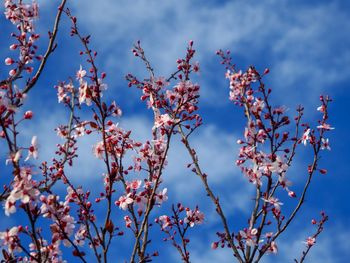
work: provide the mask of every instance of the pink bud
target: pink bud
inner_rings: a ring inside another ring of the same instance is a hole
[[[288,194],[289,196],[294,198],[295,196],[296,198],[296,195],[294,191],[289,191]]]
[[[267,67],[264,71],[264,75],[269,73],[270,71]]]
[[[24,115],[24,119],[32,119],[33,115],[33,112],[31,111],[26,111]]]
[[[315,219],[312,219],[311,223],[314,225],[317,223]]]
[[[10,50],[14,50],[17,49],[18,45],[17,44],[14,44],[10,45],[9,49],[10,47]]]
[[[32,73],[34,69],[33,67],[26,67],[26,69],[25,69],[28,74]]]
[[[11,65],[15,62],[14,61],[13,59],[8,57],[8,58],[5,59],[5,64],[7,65]]]
[[[327,170],[325,169],[321,169],[319,170],[321,174],[326,174],[327,172]]]
[[[16,69],[13,69],[9,71],[9,74],[11,77],[15,75],[16,73]]]

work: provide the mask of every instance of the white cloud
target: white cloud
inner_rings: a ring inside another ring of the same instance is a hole
[[[161,74],[168,74],[174,67],[174,60],[184,53],[185,45],[189,39],[195,39],[198,50],[197,59],[206,65],[213,60],[215,50],[219,48],[230,48],[233,52],[235,60],[242,58],[249,64],[263,63],[261,67],[268,66],[272,68],[272,85],[278,91],[283,90],[278,97],[287,101],[290,97],[282,96],[287,93],[299,101],[306,102],[325,90],[330,91],[331,86],[346,79],[350,63],[349,40],[344,33],[350,31],[348,16],[337,4],[324,2],[313,5],[296,5],[282,1],[271,0],[257,3],[249,1],[235,1],[213,4],[196,1],[160,1],[152,0],[120,1],[106,0],[84,4],[78,0],[72,3],[82,24],[97,40],[98,48],[107,59],[107,67],[124,71],[141,72],[139,65],[125,49],[129,49],[132,43],[138,39],[142,40],[144,47],[156,68],[161,69]],[[205,76],[200,81],[205,84],[203,97],[207,103],[219,98]],[[222,74],[215,79],[216,85]],[[218,69],[220,64],[215,60]],[[203,70],[210,75],[209,70]]]

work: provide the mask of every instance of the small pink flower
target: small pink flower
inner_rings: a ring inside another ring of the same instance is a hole
[[[117,205],[123,210],[127,210],[128,206],[128,205],[132,204],[134,200],[130,197],[130,194],[126,195],[128,196],[120,196],[119,200],[117,202],[116,200],[116,205]]]
[[[133,181],[127,184],[127,185],[130,189],[135,190],[139,189],[140,185],[141,187],[142,181],[140,180],[133,180]]]
[[[310,140],[310,129],[311,128],[307,129],[304,133],[302,137],[302,143],[306,146],[308,140]]]
[[[16,212],[16,208],[15,203],[16,205],[16,199],[10,195],[7,199],[4,207],[5,209],[5,215],[8,216],[11,214],[15,213]]]
[[[88,85],[87,82],[82,82],[79,88],[79,104],[86,103],[87,106],[90,106],[92,103],[92,95]]]
[[[147,199],[144,195],[140,194],[139,194],[135,196],[134,199],[134,204],[137,204],[138,206],[138,210],[141,211],[142,211],[145,206],[147,203]]]
[[[160,115],[155,121],[154,127],[157,128],[161,127],[166,128],[167,128],[174,124],[174,120],[168,115],[170,114],[162,114],[164,115]]]
[[[124,220],[127,228],[130,228],[132,223],[132,221],[129,216],[124,216]]]
[[[272,241],[269,248],[269,251],[273,253],[273,254],[277,254],[278,253],[278,249],[277,245],[275,241]]]
[[[168,227],[171,227],[172,226],[172,222],[169,216],[165,215],[163,215],[159,217],[159,221],[163,222],[162,223],[162,229],[164,229]]]
[[[254,229],[247,229],[239,231],[240,234],[242,238],[246,240],[247,247],[248,246],[255,246],[256,244],[255,237],[257,233],[258,232],[256,228],[252,228]]]
[[[35,159],[39,158],[38,157],[38,149],[37,140],[37,136],[33,136],[32,138],[31,145],[29,148],[28,155],[25,160],[26,161],[28,161],[32,156]]]
[[[20,231],[21,227],[12,227],[11,229],[6,231],[7,232],[0,232],[0,240],[2,240],[2,245],[8,246],[7,247],[9,252],[11,253],[14,251],[20,252],[22,251],[20,247],[18,246],[19,240],[18,234]]]
[[[325,111],[325,107],[326,106],[322,105],[318,107],[317,110],[318,111],[322,112],[323,114]]]
[[[78,70],[76,74],[76,78],[80,81],[86,76],[86,70],[83,70],[81,65],[80,64],[80,69]]]
[[[184,222],[190,225],[190,227],[192,227],[197,224],[202,224],[204,221],[204,213],[202,213],[197,207],[193,210],[186,208],[186,217],[184,218]]]
[[[330,143],[329,145],[329,141],[328,137],[327,139],[322,138],[321,141],[322,139],[321,149],[324,150],[324,149],[331,150]]]
[[[279,199],[271,196],[272,197],[267,198],[269,199],[262,198],[263,201],[269,203],[273,205],[276,210],[280,211],[280,206],[284,204],[281,202],[279,202]]]
[[[310,247],[314,245],[316,243],[316,239],[313,237],[309,237],[305,240],[307,241],[302,242],[304,243],[308,246]]]
[[[104,150],[104,145],[103,141],[102,141],[98,143],[94,146],[93,151],[95,156],[99,159],[103,159],[104,156],[103,156],[105,149]]]
[[[324,123],[321,125],[317,126],[318,129],[331,130],[336,129],[332,127],[328,124]]]
[[[156,201],[159,205],[168,200],[167,192],[167,188],[164,188],[163,190],[156,195]]]
[[[10,162],[14,163],[17,163],[21,157],[21,150],[18,150],[15,154],[11,154],[9,158],[6,160],[6,164],[7,166]]]

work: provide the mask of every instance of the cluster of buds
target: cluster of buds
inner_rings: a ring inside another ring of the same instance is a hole
[[[28,73],[32,73],[33,67],[27,65],[33,62],[34,57],[35,58],[40,61],[43,57],[35,55],[38,48],[35,44],[39,37],[39,35],[34,32],[34,26],[33,22],[38,16],[38,6],[36,2],[29,4],[22,3],[22,1],[5,0],[5,14],[6,18],[14,24],[18,28],[18,33],[12,33],[12,36],[16,39],[16,43],[15,43],[10,46],[10,50],[19,50],[19,59],[17,60],[9,57],[5,59],[5,64],[9,66],[14,65],[15,63],[16,67],[10,70],[9,74],[11,78],[14,78],[20,74],[24,70]]]
[[[172,205],[172,210],[173,214],[171,216],[163,215],[155,219],[155,221],[160,227],[162,232],[164,232],[166,236],[163,240],[166,241],[170,241],[174,247],[178,250],[184,262],[190,262],[190,253],[188,250],[187,246],[190,242],[190,239],[186,236],[189,229],[204,222],[204,214],[199,210],[198,206],[193,209],[183,206],[180,202],[176,206]]]

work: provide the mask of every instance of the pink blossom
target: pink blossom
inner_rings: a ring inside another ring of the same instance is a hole
[[[190,225],[190,227],[192,227],[197,224],[202,224],[204,221],[204,213],[202,213],[197,207],[193,210],[186,208],[186,217],[184,218],[184,222]]]
[[[128,206],[128,205],[132,204],[134,200],[131,198],[131,194],[130,193],[125,196],[120,196],[119,200],[117,202],[116,200],[116,205],[118,205],[121,209],[126,210],[127,210]]]
[[[147,203],[147,198],[141,193],[142,194],[135,195],[134,200],[134,204],[137,204],[138,206],[138,210],[141,211],[142,211],[142,210],[145,206]]]
[[[134,180],[128,183],[127,184],[127,185],[130,189],[135,190],[139,189],[140,185],[141,187],[142,181],[140,180]]]
[[[20,227],[12,227],[11,229],[4,232],[0,232],[0,240],[2,240],[2,245],[7,246],[9,252],[11,253],[14,251],[20,252],[23,250],[18,246],[19,242],[19,238],[18,235]]]
[[[8,216],[11,214],[15,213],[16,211],[16,198],[12,197],[14,196],[9,196],[6,200],[4,208],[5,208],[5,215]]]
[[[257,233],[258,232],[256,228],[252,228],[254,229],[247,229],[239,231],[240,234],[242,238],[246,240],[247,247],[248,246],[255,246],[256,244],[255,238]]]
[[[162,229],[164,229],[168,227],[171,227],[172,226],[172,222],[169,216],[165,215],[163,215],[159,217],[159,221],[163,222],[162,223]]]
[[[74,128],[74,134],[73,136],[74,138],[81,137],[85,135],[85,129],[84,125],[80,125]]]
[[[278,253],[278,249],[277,245],[275,241],[272,241],[268,250],[270,252],[274,254],[277,254]]]
[[[10,162],[14,163],[17,163],[21,157],[21,150],[19,150],[14,154],[12,153],[8,159],[6,160],[6,164],[7,166]]]
[[[112,116],[116,117],[120,117],[122,116],[122,112],[121,108],[117,105],[115,101],[113,101],[111,105],[112,109]]]
[[[21,168],[20,171],[19,176],[15,177],[13,181],[13,188],[5,203],[5,213],[8,217],[11,213],[16,213],[16,209],[15,204],[17,200],[19,200],[23,203],[26,204],[30,202],[30,200],[35,200],[37,196],[38,196],[40,192],[37,188],[37,183],[31,179],[31,172],[30,168]]]
[[[251,111],[255,114],[260,115],[265,106],[265,102],[262,99],[256,98],[254,103],[253,104],[251,108]]]
[[[30,146],[28,151],[28,155],[25,160],[26,161],[28,161],[32,156],[35,159],[39,158],[38,157],[38,149],[37,140],[37,136],[33,136],[31,142],[31,146]]]
[[[102,141],[98,143],[94,146],[93,151],[95,156],[99,159],[103,159],[104,158],[104,154],[105,148],[104,150],[104,145],[103,141]]]
[[[89,87],[87,82],[86,81],[82,81],[79,88],[79,104],[86,103],[87,106],[91,106],[92,102],[92,93]]]
[[[314,245],[316,243],[316,239],[313,237],[309,237],[305,240],[307,241],[302,242],[304,243],[308,246],[310,247]]]
[[[167,192],[167,188],[165,188],[162,191],[158,192],[157,196],[156,194],[156,201],[159,205],[168,200]]]
[[[86,70],[83,70],[81,65],[80,64],[80,69],[78,70],[76,74],[76,78],[80,81],[82,81],[82,80],[86,75]]]
[[[130,217],[128,216],[124,216],[124,220],[127,228],[130,228],[132,223],[132,221]]]
[[[328,124],[324,123],[316,127],[319,129],[330,130],[336,129],[332,127]]]
[[[318,111],[322,112],[323,113],[324,113],[326,108],[325,109],[325,105],[322,105],[318,107],[317,110]]]
[[[79,246],[83,246],[85,242],[85,240],[88,235],[87,230],[85,225],[80,225],[80,226],[79,230],[75,233],[75,236],[74,243]]]
[[[281,202],[279,202],[279,199],[272,196],[267,199],[263,198],[262,199],[263,201],[271,204],[275,207],[276,210],[280,211],[280,206],[284,204]]]
[[[174,124],[176,122],[168,115],[170,114],[164,114],[159,116],[157,117],[159,118],[156,118],[154,126],[155,128],[164,127],[162,128],[167,128]]]
[[[327,138],[328,139],[322,138],[321,141],[322,141],[321,145],[321,149],[324,150],[324,149],[331,150],[330,144],[329,143],[329,139]]]
[[[304,133],[302,137],[302,143],[306,146],[308,140],[310,140],[310,128],[308,128]]]

